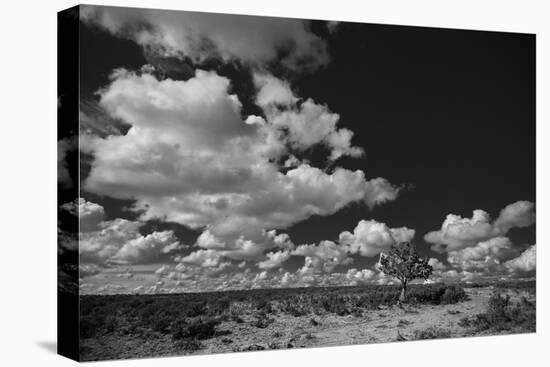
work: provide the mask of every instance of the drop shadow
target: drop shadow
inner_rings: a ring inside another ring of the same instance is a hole
[[[57,354],[57,342],[55,341],[37,341],[36,344],[40,347],[49,352],[55,354]]]

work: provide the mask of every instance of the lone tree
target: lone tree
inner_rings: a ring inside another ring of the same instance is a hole
[[[380,270],[385,274],[398,279],[401,283],[401,293],[399,299],[400,302],[404,302],[406,298],[407,284],[411,281],[418,278],[428,279],[432,273],[433,267],[428,264],[428,260],[420,258],[417,254],[416,249],[412,244],[408,242],[402,243],[394,243],[387,253],[381,253],[380,260]]]

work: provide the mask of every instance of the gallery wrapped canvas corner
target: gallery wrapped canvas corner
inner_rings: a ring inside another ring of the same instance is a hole
[[[58,352],[67,357],[82,361],[321,347],[536,332],[535,35],[257,16],[81,5],[58,13]]]

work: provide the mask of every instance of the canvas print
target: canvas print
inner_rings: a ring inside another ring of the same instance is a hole
[[[334,346],[536,332],[535,95],[535,34],[524,34],[210,13],[81,5],[59,13],[58,192],[59,353],[81,361]]]

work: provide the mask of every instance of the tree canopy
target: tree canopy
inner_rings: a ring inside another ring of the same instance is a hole
[[[408,283],[415,279],[428,279],[432,273],[433,269],[431,265],[428,264],[428,260],[419,257],[416,250],[415,246],[409,242],[402,243],[394,243],[390,248],[388,252],[380,254],[380,269],[384,274],[396,278],[401,282],[402,288],[402,292],[400,297],[400,301],[404,300],[406,296],[406,288]]]

